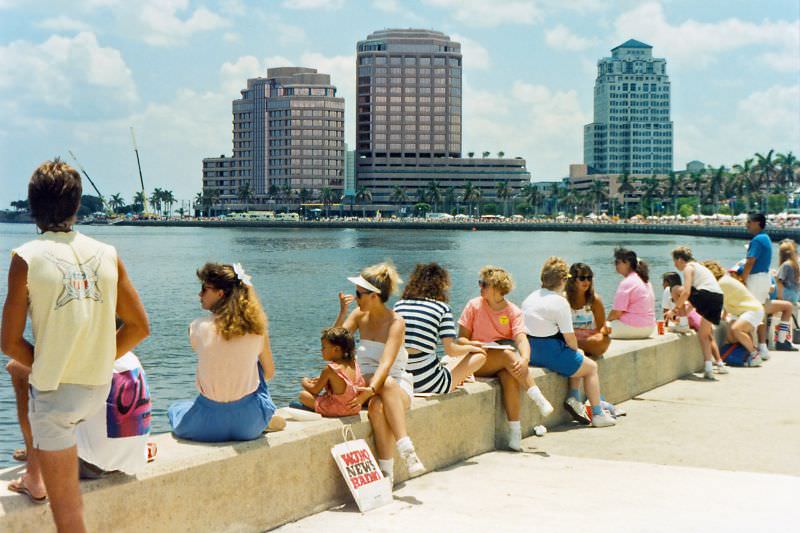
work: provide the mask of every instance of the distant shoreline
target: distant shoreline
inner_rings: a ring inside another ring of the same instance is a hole
[[[571,231],[609,233],[625,233],[675,235],[743,239],[751,238],[743,226],[700,225],[678,224],[596,223],[556,222],[472,222],[400,221],[387,219],[383,221],[361,221],[353,220],[331,221],[243,221],[191,220],[121,221],[114,224],[120,226],[164,227],[249,228],[309,228],[332,229],[390,229],[484,231],[537,231],[560,232]],[[800,228],[767,227],[767,233],[774,242],[788,237],[800,242]]]

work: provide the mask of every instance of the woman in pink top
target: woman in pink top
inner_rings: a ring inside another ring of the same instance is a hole
[[[194,401],[185,400],[174,403],[168,407],[169,420],[176,437],[203,442],[239,441],[257,439],[265,429],[278,430],[285,426],[285,422],[280,416],[273,416],[275,409],[265,380],[274,376],[274,365],[268,335],[267,320],[248,275],[238,263],[233,265],[208,263],[196,273],[203,284],[199,295],[202,308],[212,314],[193,321],[189,329],[190,342],[198,357],[196,384],[200,393]]]
[[[615,294],[612,310],[607,317],[612,339],[644,339],[649,337],[653,334],[655,327],[655,298],[653,289],[649,282],[648,265],[643,261],[639,260],[635,252],[622,248],[617,248],[614,253],[616,271],[624,277]]]
[[[481,269],[478,282],[481,295],[468,302],[459,319],[459,344],[485,347],[488,343],[508,345],[506,349],[488,348],[486,362],[475,374],[484,377],[497,376],[501,382],[504,406],[508,420],[509,430],[508,447],[519,452],[521,448],[521,434],[519,388],[523,387],[545,417],[554,410],[534,382],[533,373],[528,370],[530,351],[522,311],[504,297],[513,289],[513,280],[507,271],[498,267],[488,266]]]

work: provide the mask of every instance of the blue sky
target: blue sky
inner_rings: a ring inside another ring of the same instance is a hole
[[[582,162],[582,125],[592,121],[592,96],[597,60],[629,37],[652,44],[654,55],[666,58],[672,83],[672,118],[675,123],[675,168],[695,158],[714,165],[737,163],[759,150],[800,151],[800,3],[795,0],[624,1],[582,0],[279,0],[256,2],[240,0],[58,0],[46,1],[0,0],[0,208],[25,197],[27,178],[40,161],[73,150],[106,196],[117,192],[130,199],[137,186],[136,166],[130,143],[129,126],[135,126],[147,188],[164,187],[186,201],[200,190],[202,157],[231,152],[230,103],[249,78],[265,74],[267,66],[301,65],[329,72],[348,106],[347,138],[352,140],[355,43],[372,31],[392,27],[420,27],[440,30],[461,41],[464,58],[464,152],[487,150],[525,157],[536,180],[566,176],[569,163]]]

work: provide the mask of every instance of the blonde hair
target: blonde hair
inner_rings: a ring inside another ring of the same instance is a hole
[[[203,283],[223,291],[223,295],[214,305],[211,310],[215,317],[215,323],[218,333],[226,340],[248,334],[265,335],[267,330],[267,318],[254,289],[239,279],[231,264],[207,263],[197,271],[197,276]]]
[[[563,281],[569,278],[569,268],[566,262],[559,257],[552,256],[546,259],[541,270],[540,277],[543,288],[552,290],[559,287]]]
[[[714,276],[718,280],[725,275],[725,271],[723,267],[716,261],[711,260],[707,260],[701,264],[706,267]]]
[[[485,266],[480,271],[479,275],[481,280],[489,286],[494,288],[503,295],[508,294],[513,289],[514,285],[511,275],[503,268],[494,266]]]
[[[692,251],[689,247],[684,246],[680,246],[675,248],[672,252],[672,256],[674,260],[681,259],[688,263],[694,260],[694,257]]]
[[[779,243],[779,262],[782,266],[783,263],[788,262],[792,268],[795,274],[795,280],[796,282],[800,281],[800,268],[798,265],[796,243],[790,239],[785,239]]]
[[[397,291],[399,285],[403,283],[396,269],[391,263],[387,261],[366,268],[361,271],[361,276],[370,283],[380,290],[380,300],[385,303],[389,298],[393,294]]]

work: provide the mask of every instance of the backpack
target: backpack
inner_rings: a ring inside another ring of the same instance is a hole
[[[732,366],[744,366],[750,357],[750,353],[739,343],[729,343],[731,344],[726,344],[720,347],[720,356],[727,365]]]

